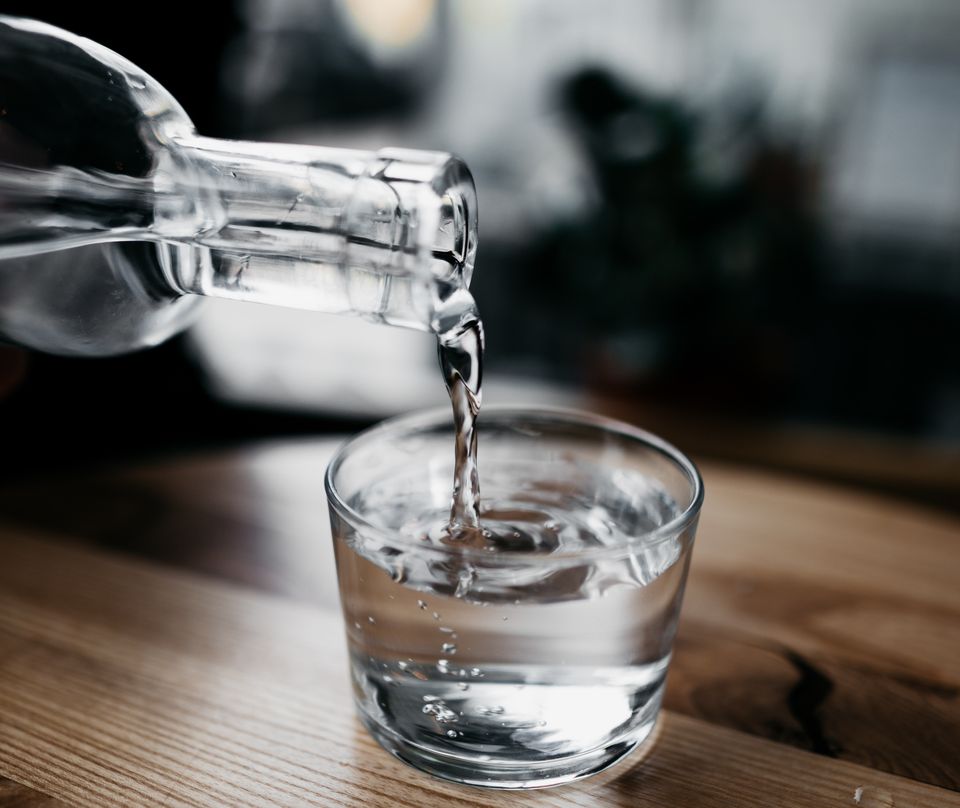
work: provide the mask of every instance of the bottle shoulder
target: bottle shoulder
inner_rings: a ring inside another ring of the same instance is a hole
[[[62,167],[134,177],[146,177],[154,170],[157,153],[163,143],[176,135],[192,131],[192,124],[182,108],[159,83],[123,57],[89,40],[36,21],[0,16],[0,121],[5,137],[0,140],[0,161],[9,165],[35,168]]]

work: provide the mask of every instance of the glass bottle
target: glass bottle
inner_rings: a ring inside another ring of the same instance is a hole
[[[462,161],[443,153],[407,150],[366,151],[219,140],[198,136],[184,111],[159,84],[128,61],[98,44],[39,22],[0,16],[0,338],[56,353],[92,355],[117,353],[158,343],[187,325],[202,295],[359,316],[398,326],[434,331],[444,303],[469,284],[476,244],[476,197],[471,176]]]

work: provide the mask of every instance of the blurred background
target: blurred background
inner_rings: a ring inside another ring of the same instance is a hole
[[[473,287],[487,330],[486,403],[543,402],[605,411],[660,433],[696,457],[745,462],[868,487],[960,511],[960,5],[932,0],[528,0],[209,0],[198,15],[195,3],[168,0],[154,11],[34,0],[2,3],[2,12],[39,18],[106,44],[153,74],[181,102],[203,135],[361,147],[398,146],[455,151],[472,167],[479,189],[481,238]],[[446,403],[431,337],[347,320],[210,300],[196,328],[159,349],[119,358],[81,361],[8,350],[0,422],[5,458],[0,474],[14,478],[278,437],[352,430],[392,413]]]

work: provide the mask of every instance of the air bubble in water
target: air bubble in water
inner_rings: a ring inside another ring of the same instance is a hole
[[[446,733],[447,736],[451,738],[456,738],[458,733],[454,730],[448,730]]]
[[[482,673],[481,669],[475,667],[470,669],[470,677],[481,677]]]
[[[368,616],[368,618],[367,619],[370,624],[375,624],[376,621],[375,620],[373,616]]]
[[[453,723],[458,721],[458,716],[440,699],[426,704],[422,708],[421,713],[430,715],[439,723]]]
[[[428,604],[423,600],[422,599],[418,599],[417,603],[420,610],[425,610],[428,608]]]
[[[467,683],[463,682],[458,682],[457,685],[458,689],[462,691],[466,691],[469,689],[469,685]]]
[[[445,674],[449,672],[449,660],[445,659],[439,659],[436,664],[438,671]]]
[[[441,649],[443,653],[452,655],[457,653],[457,646],[452,643],[442,643]]]

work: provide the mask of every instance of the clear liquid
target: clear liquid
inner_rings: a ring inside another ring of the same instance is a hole
[[[352,534],[336,535],[335,542],[356,694],[365,722],[389,749],[412,743],[440,762],[434,769],[464,782],[509,781],[510,774],[490,773],[516,761],[516,786],[538,779],[529,770],[599,750],[631,748],[649,733],[659,708],[679,606],[688,553],[679,538],[631,548],[618,555],[576,561],[568,552],[623,546],[678,513],[675,502],[649,480],[595,467],[578,467],[578,480],[559,485],[522,466],[485,471],[486,498],[479,512],[482,552],[451,554],[447,514],[408,485],[363,492],[352,504],[380,527],[417,539],[406,552]],[[506,562],[518,552],[527,554],[515,564]],[[444,554],[428,552],[443,545]]]
[[[482,401],[482,363],[484,343],[483,328],[475,302],[466,289],[460,289],[447,300],[438,319],[438,351],[441,370],[452,404],[455,432],[455,464],[452,500],[448,528],[449,535],[466,540],[479,528],[480,491],[477,458],[477,439],[476,422]]]

